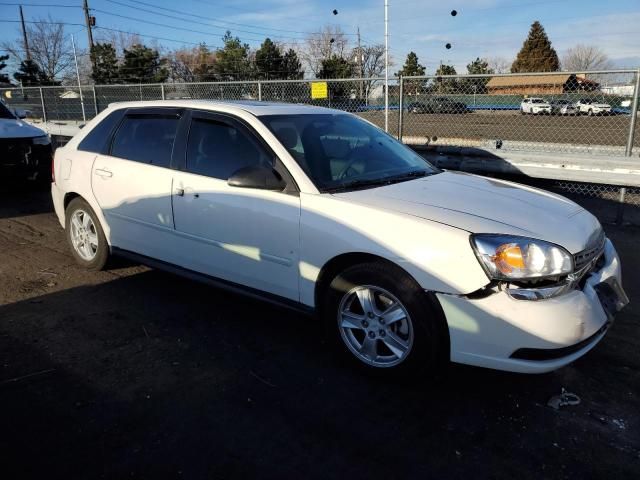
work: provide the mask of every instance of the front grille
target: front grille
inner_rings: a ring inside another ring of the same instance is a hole
[[[30,137],[25,139],[0,139],[0,161],[6,166],[23,165],[28,163],[31,151],[32,141]]]
[[[574,260],[575,270],[573,271],[578,271],[600,256],[604,252],[605,236],[602,230],[597,238],[584,250],[574,255]]]

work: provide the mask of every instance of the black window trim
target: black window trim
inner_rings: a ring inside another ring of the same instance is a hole
[[[188,141],[192,120],[197,119],[206,120],[226,124],[238,129],[251,136],[269,157],[274,159],[274,168],[283,178],[287,186],[282,193],[298,196],[300,191],[298,186],[290,172],[271,147],[253,127],[242,119],[232,114],[208,110],[192,109],[188,109],[183,116],[181,124],[178,129],[178,137],[174,143],[175,161],[175,169],[189,173],[186,168],[186,161]]]
[[[121,109],[122,114],[119,120],[111,131],[106,147],[104,155],[111,156],[123,160],[139,163],[153,167],[169,169],[177,169],[176,145],[181,131],[181,127],[185,120],[185,108],[181,107],[129,107],[131,108]],[[114,140],[118,132],[127,118],[144,117],[155,117],[153,116],[170,117],[175,116],[178,120],[178,124],[176,128],[176,135],[174,139],[169,165],[164,166],[141,162],[136,160],[120,157],[112,155],[112,149]]]

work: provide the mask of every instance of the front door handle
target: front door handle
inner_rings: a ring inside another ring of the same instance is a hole
[[[175,195],[182,197],[184,196],[185,192],[186,191],[182,188],[176,188],[175,193]]]
[[[106,178],[112,177],[113,176],[112,172],[106,169],[95,169],[95,171],[94,171],[96,175]]]

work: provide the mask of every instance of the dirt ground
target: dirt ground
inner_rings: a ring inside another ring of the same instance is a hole
[[[625,286],[632,303],[620,316],[604,340],[584,358],[559,371],[537,377],[452,365],[439,381],[395,382],[367,376],[342,362],[323,341],[320,328],[312,319],[143,267],[121,263],[106,272],[89,273],[76,267],[67,249],[62,231],[52,212],[48,192],[0,192],[0,478],[120,479],[125,478],[388,478],[543,479],[640,478],[640,309],[640,228],[604,225],[622,256]],[[564,388],[580,397],[582,403],[555,411],[546,402]],[[588,206],[597,211],[611,207],[593,200]]]

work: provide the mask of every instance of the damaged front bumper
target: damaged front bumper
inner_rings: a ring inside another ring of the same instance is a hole
[[[606,238],[602,257],[596,266],[564,291],[549,298],[532,298],[514,297],[514,292],[502,289],[479,296],[468,296],[437,294],[448,322],[451,345],[451,360],[455,362],[503,370],[527,373],[542,373],[559,368],[575,360],[586,353],[602,339],[611,323],[616,312],[627,304],[628,300],[622,288],[620,262],[614,246]]]

